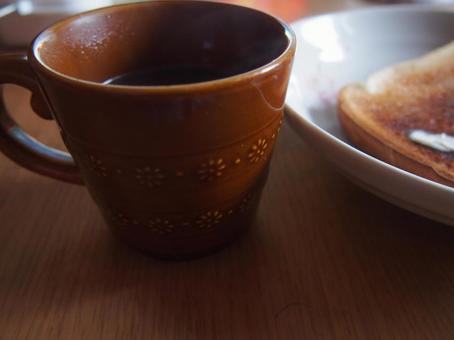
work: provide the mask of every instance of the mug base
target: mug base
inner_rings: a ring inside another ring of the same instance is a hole
[[[175,227],[166,220],[160,219],[160,222],[170,229],[173,233],[156,233],[157,227],[151,228],[143,225],[126,223],[118,224],[108,218],[109,214],[105,215],[107,224],[116,237],[131,248],[138,250],[147,255],[158,259],[172,261],[180,261],[194,259],[209,255],[225,248],[246,233],[254,223],[268,171],[267,166],[258,183],[240,202],[235,213],[230,214],[217,211],[206,215],[205,222],[197,228],[192,228],[189,232],[175,231]],[[120,222],[131,221],[128,219],[120,220]],[[216,217],[223,221],[216,222]]]
[[[260,198],[260,193],[256,199],[248,213],[243,216],[240,220],[233,221],[221,229],[204,234],[194,236],[190,238],[184,238],[153,240],[141,235],[110,225],[110,227],[117,239],[132,249],[137,250],[146,255],[160,260],[171,261],[181,261],[195,259],[210,255],[224,249],[247,233],[254,224]]]
[[[153,249],[141,247],[126,240],[118,240],[130,248],[141,253],[146,256],[153,258],[157,260],[173,262],[183,261],[194,260],[218,253],[222,251],[241,238],[248,232],[249,228],[244,230],[243,230],[229,240],[225,240],[222,244],[186,253],[177,253],[159,252]]]

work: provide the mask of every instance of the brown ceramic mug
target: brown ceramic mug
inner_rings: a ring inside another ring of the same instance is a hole
[[[0,114],[0,148],[10,158],[33,171],[65,181],[85,184],[111,229],[127,244],[161,257],[177,258],[204,254],[223,246],[241,234],[252,222],[266,177],[272,150],[282,121],[284,101],[295,45],[295,38],[289,27],[274,17],[255,10],[233,5],[200,1],[155,1],[103,8],[65,19],[45,30],[32,42],[27,55],[1,55],[0,60],[0,83],[14,83],[32,90],[32,107],[41,117],[56,120],[70,155],[42,145],[25,134],[3,110]],[[107,80],[129,75],[146,74],[145,81],[129,80],[123,85],[107,84]]]

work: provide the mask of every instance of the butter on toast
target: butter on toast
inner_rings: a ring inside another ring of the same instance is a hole
[[[371,75],[364,84],[356,83],[345,86],[339,93],[338,102],[338,113],[341,124],[348,139],[360,149],[386,162],[421,176],[449,186],[454,187],[454,40],[452,42],[419,58],[391,66]]]

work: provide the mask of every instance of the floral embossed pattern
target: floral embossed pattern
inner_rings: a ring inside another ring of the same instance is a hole
[[[122,177],[124,181],[129,178],[135,178],[138,185],[151,189],[155,189],[159,187],[192,177],[202,183],[208,183],[217,182],[218,179],[229,177],[223,175],[238,173],[247,166],[253,166],[267,159],[282,123],[282,116],[277,123],[267,135],[263,134],[255,142],[238,145],[231,156],[222,155],[220,154],[208,159],[202,163],[190,165],[177,163],[170,166],[164,163],[159,165],[159,167],[149,166],[141,166],[130,169],[123,168],[121,164],[113,164],[106,162],[91,154],[86,157],[88,167],[95,175],[103,177]]]
[[[220,223],[223,217],[223,214],[217,210],[213,210],[215,211],[209,211],[199,216],[200,217],[196,220],[196,224],[198,228],[205,229],[210,229],[212,228],[219,223]]]
[[[239,206],[239,212],[244,214],[245,213],[250,209],[253,198],[254,197],[252,192],[248,194],[242,199],[242,200]]]
[[[159,216],[148,219],[141,222],[137,219],[129,218],[126,214],[119,212],[109,211],[109,219],[116,225],[123,227],[138,227],[145,228],[154,233],[160,235],[169,235],[178,232],[191,233],[197,230],[203,230],[208,231],[213,230],[222,224],[226,220],[233,217],[242,215],[249,211],[253,204],[255,193],[251,192],[245,196],[234,206],[224,210],[218,209],[209,210],[204,212],[191,214],[192,217],[185,216],[175,218],[167,216],[165,217]]]
[[[248,157],[251,163],[255,163],[259,161],[264,158],[265,154],[266,151],[268,147],[268,143],[266,139],[262,138],[257,141],[257,143],[252,146],[248,154]]]
[[[205,163],[202,163],[197,172],[201,181],[209,182],[221,176],[226,166],[222,158],[218,158],[220,159],[214,160],[212,159]]]
[[[148,166],[141,168],[136,168],[135,171],[135,177],[140,184],[146,186],[151,189],[154,188],[158,187],[162,184],[165,179],[165,175],[161,169],[157,168],[152,168]]]
[[[148,227],[154,232],[161,234],[172,233],[175,229],[175,225],[168,220],[166,219],[156,218],[148,221],[147,226]]]

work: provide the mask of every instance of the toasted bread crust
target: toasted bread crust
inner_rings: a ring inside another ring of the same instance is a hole
[[[431,167],[407,156],[394,148],[388,145],[368,132],[354,121],[351,116],[352,110],[349,106],[349,101],[345,99],[345,95],[341,94],[347,89],[343,89],[339,97],[338,108],[338,116],[342,127],[348,139],[356,146],[365,152],[377,158],[390,164],[420,176],[454,188],[454,181],[451,181],[446,178],[441,176]]]
[[[364,84],[354,83],[346,86],[339,92],[338,103],[339,119],[348,138],[359,148],[386,162],[421,176],[454,188],[454,152],[445,152],[413,142],[408,135],[415,130],[421,130],[434,134],[445,133],[454,137],[454,41],[419,58],[390,66],[371,75]]]

